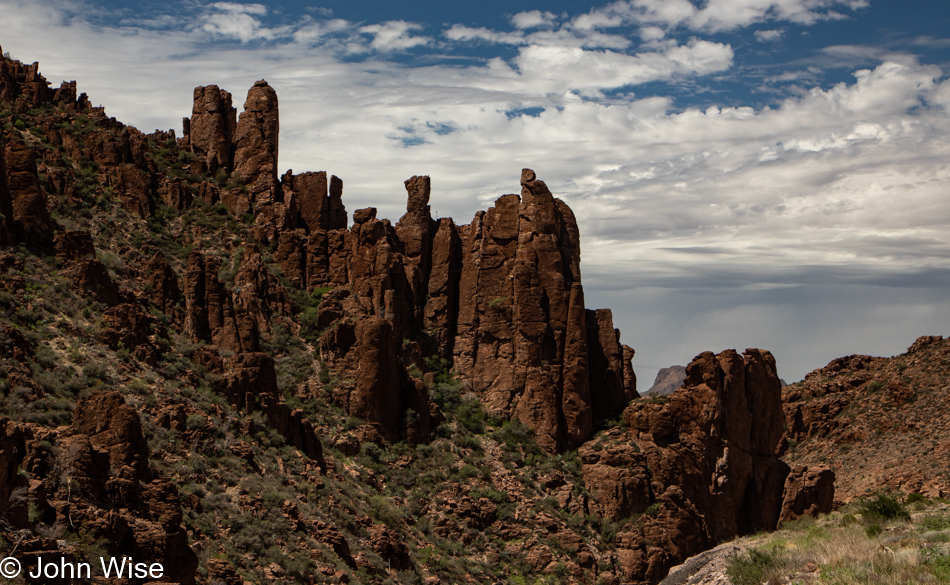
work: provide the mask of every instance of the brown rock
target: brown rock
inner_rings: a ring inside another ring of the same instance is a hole
[[[931,345],[943,340],[943,336],[931,336],[922,336],[918,337],[912,345],[908,349],[908,353],[912,353],[918,351],[926,346]]]
[[[637,513],[642,513],[652,504],[650,480],[646,456],[630,444],[609,445],[605,447],[595,444],[587,443],[578,452],[581,458],[584,481],[593,498],[589,505],[592,512],[609,521],[619,521]]]
[[[230,93],[213,85],[196,87],[194,91],[192,116],[186,134],[188,144],[205,171],[213,175],[221,170],[229,174],[232,168],[233,140],[236,129],[236,110],[232,105],[232,98]],[[193,169],[197,172],[201,169]]]
[[[352,568],[356,568],[356,563],[351,553],[349,545],[345,537],[335,526],[318,520],[313,525],[312,532],[316,540],[330,547],[346,564]]]
[[[173,321],[177,322],[181,313],[179,306],[181,294],[177,275],[168,263],[162,252],[156,252],[146,265],[142,275],[147,284],[147,293],[150,303],[160,311],[173,318]]]
[[[413,565],[405,539],[386,525],[373,524],[369,529],[370,533],[370,544],[372,548],[393,570],[400,571],[411,569]]]
[[[73,419],[73,425],[79,432],[88,435],[93,445],[108,451],[112,467],[128,466],[134,470],[138,478],[147,479],[150,475],[148,464],[148,446],[143,433],[139,416],[131,406],[127,405],[121,395],[114,391],[96,391],[78,402]]]
[[[17,139],[11,139],[6,144],[4,160],[6,175],[6,181],[12,204],[13,229],[17,240],[31,247],[45,246],[52,243],[54,225],[49,213],[46,197],[40,186],[36,163],[36,155],[27,144]]]
[[[300,211],[300,222],[309,234],[319,230],[325,231],[339,229],[345,229],[347,225],[346,212],[341,200],[342,190],[342,181],[334,176],[330,180],[328,193],[327,173],[322,171],[317,173],[311,172],[289,176],[285,176],[284,183],[285,192],[289,186],[297,198]]]
[[[14,243],[15,239],[15,229],[13,205],[12,197],[8,183],[5,159],[5,149],[0,141],[0,245],[10,245]]]
[[[249,90],[243,113],[237,123],[234,138],[236,148],[234,156],[234,172],[238,179],[250,187],[254,204],[275,201],[277,196],[278,175],[277,171],[279,122],[278,115],[278,102],[276,92],[264,80],[260,80]],[[241,214],[250,212],[254,206],[242,207],[231,210]]]
[[[102,338],[110,348],[116,350],[123,347],[132,351],[136,358],[153,365],[157,362],[160,351],[158,346],[152,342],[153,328],[157,326],[155,319],[144,311],[139,305],[124,303],[108,309],[103,312],[104,326],[102,333]]]
[[[150,196],[151,188],[150,180],[146,173],[132,165],[128,164],[116,167],[112,170],[111,185],[121,205],[129,212],[143,218],[149,217],[153,210],[153,203]]]
[[[71,279],[78,292],[91,297],[95,300],[109,306],[117,305],[119,298],[119,291],[105,266],[97,259],[77,261],[68,266],[64,271]]]
[[[96,258],[96,253],[93,240],[91,236],[88,232],[80,231],[61,231],[56,234],[54,242],[54,246],[56,257],[68,262],[72,262],[86,260],[91,260]]]
[[[525,169],[522,174],[522,195],[503,195],[489,211],[477,214],[472,224],[458,229],[462,242],[462,268],[459,280],[458,332],[454,344],[454,365],[494,417],[517,418],[532,428],[542,447],[551,452],[577,445],[589,437],[594,420],[618,415],[630,394],[625,392],[622,350],[608,312],[594,313],[592,328],[585,320],[580,282],[578,233],[575,219],[568,206],[554,197],[532,171]]]
[[[17,329],[8,325],[0,325],[0,357],[7,359],[11,359],[23,363],[32,362],[35,358],[35,353],[32,345],[26,337]]]
[[[184,279],[185,313],[185,332],[195,341],[205,341],[213,343],[221,349],[237,352],[256,350],[258,341],[256,331],[251,323],[243,322],[239,325],[235,312],[231,295],[217,275],[217,265],[212,261],[207,261],[200,252],[194,250],[189,257]]]
[[[453,353],[459,307],[458,277],[461,271],[461,242],[457,228],[451,218],[443,218],[438,221],[431,247],[431,266],[428,281],[428,298],[424,310],[424,326],[426,331],[430,332],[437,347],[438,355],[447,360],[451,359]]]
[[[353,220],[355,224],[359,225],[376,218],[376,208],[371,207],[369,208],[365,208],[354,211]]]
[[[402,392],[403,382],[400,375],[401,366],[397,362],[395,340],[390,323],[382,318],[369,317],[358,322],[356,327],[357,349],[360,361],[355,387],[349,402],[349,413],[379,425],[380,431],[387,440],[395,442],[399,439],[398,433],[402,403]]]
[[[816,517],[820,514],[829,514],[833,508],[835,492],[835,472],[825,466],[812,467],[804,466],[795,466],[786,479],[780,521],[785,522],[799,518],[806,515]]]

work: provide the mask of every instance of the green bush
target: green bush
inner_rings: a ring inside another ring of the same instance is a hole
[[[866,522],[884,522],[892,520],[910,520],[910,515],[905,505],[897,499],[888,495],[883,493],[878,493],[872,500],[863,500],[859,506],[859,511]]]

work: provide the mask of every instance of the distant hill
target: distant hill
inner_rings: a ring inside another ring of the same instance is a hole
[[[883,489],[911,493],[918,492],[930,497],[947,497],[950,493],[950,398],[950,341],[938,336],[919,337],[905,354],[889,358],[854,355],[835,359],[825,367],[809,373],[804,380],[782,389],[789,445],[785,460],[791,465],[824,463],[836,471],[836,497],[841,503]]]
[[[685,366],[677,365],[660,369],[652,386],[646,393],[648,396],[653,394],[662,396],[671,394],[682,386],[686,376],[686,370]]]

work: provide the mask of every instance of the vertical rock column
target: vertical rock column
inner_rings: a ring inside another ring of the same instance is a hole
[[[30,247],[44,246],[53,243],[53,222],[48,210],[46,197],[39,182],[34,152],[27,144],[15,138],[7,143],[5,149],[5,157],[6,179],[12,204],[12,216],[14,231],[17,239]]]
[[[530,169],[522,171],[522,195],[503,195],[488,212],[477,214],[471,225],[459,228],[462,246],[462,268],[459,283],[458,333],[454,346],[455,366],[494,416],[517,419],[533,428],[540,446],[551,452],[578,445],[591,435],[594,418],[591,404],[594,391],[590,375],[591,352],[583,291],[580,282],[578,232],[574,217],[567,205],[556,199]],[[622,356],[617,348],[618,372]]]
[[[274,202],[277,198],[278,182],[277,164],[278,158],[278,142],[279,126],[278,101],[276,93],[264,80],[260,80],[249,90],[244,109],[237,123],[234,135],[235,146],[234,163],[234,172],[237,178],[249,188],[247,192],[242,191],[224,198],[226,205],[236,213],[242,214],[252,212],[258,202]]]
[[[428,204],[431,190],[430,178],[426,176],[414,176],[404,182],[408,195],[407,212],[400,219],[395,226],[397,238],[402,244],[406,260],[406,276],[412,291],[413,301],[412,326],[419,327],[422,323],[425,303],[429,292],[428,281],[431,273],[432,253],[432,240],[436,226],[431,217],[430,208]]]
[[[192,169],[194,173],[199,174],[205,171],[214,174],[222,169],[228,173],[232,170],[233,139],[236,128],[236,110],[232,105],[232,95],[214,85],[196,87],[194,91],[192,116],[188,125],[186,134],[192,151],[196,156],[196,168]]]
[[[451,218],[443,218],[438,221],[436,230],[432,243],[432,253],[430,275],[428,281],[428,299],[425,305],[424,327],[434,339],[438,353],[442,358],[450,360],[453,353],[459,307],[459,275],[462,267],[461,242],[457,228]]]

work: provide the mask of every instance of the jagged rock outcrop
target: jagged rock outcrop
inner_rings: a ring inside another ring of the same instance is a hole
[[[665,396],[670,394],[680,387],[681,387],[686,378],[686,368],[683,366],[675,365],[667,368],[663,368],[659,370],[653,384],[646,394],[651,395]]]
[[[27,528],[35,517],[55,526],[81,526],[84,533],[95,539],[106,539],[110,556],[128,555],[147,563],[158,562],[164,565],[166,579],[186,585],[193,584],[199,560],[188,544],[187,536],[181,525],[182,515],[178,492],[174,485],[160,478],[152,478],[153,473],[148,467],[148,450],[137,414],[116,391],[100,391],[80,400],[76,408],[73,426],[48,429],[36,424],[13,422],[0,417],[0,508],[13,529]],[[22,541],[18,555],[25,566],[35,565],[36,557],[81,555],[85,552],[75,544],[32,536]],[[27,493],[27,498],[12,497],[17,489]],[[37,479],[27,481],[26,475]]]
[[[785,459],[794,465],[807,465],[809,469],[827,465],[833,469],[836,477],[836,506],[885,490],[906,494],[917,493],[936,498],[950,495],[946,452],[950,447],[950,412],[945,408],[948,398],[945,366],[950,363],[950,341],[936,335],[918,337],[905,353],[890,358],[855,355],[838,358],[807,374],[804,380],[782,388],[789,448]]]
[[[184,143],[196,156],[193,171],[197,173],[208,172],[214,175],[220,171],[231,173],[234,152],[233,141],[237,125],[236,110],[232,105],[232,98],[230,93],[214,85],[195,87],[194,94],[192,116],[184,128]]]
[[[235,177],[250,188],[249,199],[242,194],[232,201],[224,201],[228,206],[239,213],[247,213],[253,210],[255,205],[261,202],[271,202],[276,199],[278,180],[277,162],[278,158],[278,141],[279,123],[277,94],[264,80],[260,80],[250,89],[234,133],[235,150],[233,164]]]
[[[289,284],[309,290],[346,289],[326,297],[316,320],[321,360],[342,382],[332,393],[349,414],[366,418],[386,440],[425,440],[436,412],[423,379],[428,370],[454,371],[494,416],[519,420],[531,428],[545,450],[553,452],[582,445],[598,423],[616,417],[637,393],[630,361],[634,350],[621,344],[609,310],[587,311],[580,276],[579,234],[573,213],[527,168],[521,176],[521,194],[505,195],[467,226],[432,218],[429,203],[433,188],[428,176],[407,179],[407,212],[394,224],[376,217],[375,208],[358,209],[349,228],[342,200],[342,181],[323,172],[278,175],[278,102],[275,90],[262,80],[252,86],[239,119],[228,92],[214,85],[195,88],[191,118],[186,118],[180,142],[171,131],[145,135],[118,122],[75,96],[75,84],[52,93],[34,68],[4,62],[3,89],[12,100],[28,95],[31,101],[72,100],[85,117],[78,126],[43,128],[47,139],[75,160],[91,161],[84,180],[108,183],[125,209],[143,218],[157,211],[159,202],[180,210],[197,201],[209,205],[221,203],[243,221],[254,221],[246,242],[231,242],[244,250],[237,272],[231,265],[219,275],[219,255],[193,250],[179,275],[164,257],[153,254],[138,275],[149,285],[130,293],[120,289],[107,268],[90,254],[68,258],[66,270],[79,290],[110,307],[104,338],[110,346],[134,349],[138,358],[154,363],[157,353],[147,309],[159,310],[191,339],[239,355],[258,352],[276,322],[291,324],[296,310],[283,286],[264,261],[260,251],[268,249]],[[51,242],[53,224],[38,212],[46,210],[36,168],[22,165],[37,158],[30,148],[9,142],[5,152],[5,166],[25,176],[10,183],[11,205],[28,190],[37,208],[31,229],[20,229],[18,241]],[[61,197],[82,198],[82,192],[70,192],[60,170],[50,163],[45,182]],[[216,180],[181,179],[213,172]],[[367,355],[378,356],[378,363],[367,364]]]
[[[6,185],[12,205],[13,228],[17,239],[30,247],[44,246],[52,243],[53,235],[53,222],[49,212],[45,194],[40,186],[36,163],[36,157],[32,149],[25,143],[15,138],[6,143],[4,158]]]
[[[685,385],[667,398],[632,401],[623,414],[628,430],[611,432],[580,449],[585,482],[591,494],[590,510],[612,521],[647,511],[638,523],[629,524],[617,537],[624,583],[660,579],[671,566],[717,542],[777,526],[785,504],[792,510],[818,508],[826,504],[829,475],[818,473],[820,478],[802,479],[804,471],[786,483],[790,468],[778,458],[783,444],[784,421],[780,385],[773,358],[768,351],[750,349],[741,355],[730,349],[717,355],[707,352],[696,357],[687,368]],[[795,489],[804,481],[809,488]]]
[[[92,394],[77,404],[74,416],[73,426],[80,432],[90,438],[92,444],[107,451],[112,465],[117,469],[125,465],[131,467],[139,479],[146,480],[150,477],[148,465],[148,446],[143,433],[139,416],[133,408],[126,404],[122,395],[114,391],[100,391]]]
[[[11,245],[15,240],[14,229],[15,231],[14,216],[12,198],[7,179],[4,142],[0,139],[0,245]]]
[[[310,232],[305,259],[299,253],[302,235],[281,236],[277,259],[298,283],[305,265],[307,286],[346,284],[350,294],[327,297],[320,309],[319,324],[335,324],[321,342],[321,357],[333,371],[359,371],[357,389],[337,388],[338,401],[351,413],[375,423],[385,438],[399,437],[399,411],[422,399],[404,366],[426,367],[419,355],[433,355],[447,361],[495,417],[517,419],[532,427],[543,448],[552,452],[579,445],[591,435],[595,422],[618,416],[630,399],[637,396],[630,362],[634,350],[621,345],[609,310],[586,311],[580,278],[578,237],[575,217],[564,203],[554,198],[532,171],[525,170],[522,195],[505,195],[487,212],[480,212],[471,225],[458,227],[450,220],[433,221],[428,206],[432,186],[427,176],[407,179],[407,212],[396,225],[377,219],[373,208],[355,211],[352,228],[323,230],[326,205],[321,178],[317,190],[322,206],[314,206],[303,223]],[[389,323],[391,335],[367,324],[380,318]],[[360,355],[384,356],[379,364],[370,364]],[[430,410],[422,404],[411,407],[416,414]],[[290,184],[297,193],[300,175],[294,175]],[[405,342],[391,348],[390,337]],[[367,409],[365,404],[387,405]]]
[[[268,425],[272,427],[286,439],[288,444],[298,449],[322,468],[326,466],[323,456],[322,445],[311,422],[305,419],[303,412],[298,409],[292,409],[284,402],[278,385],[273,358],[264,353],[250,352],[236,355],[228,366],[229,373],[225,380],[223,391],[229,403],[249,413],[260,412],[264,415]]]
[[[197,251],[190,253],[184,279],[185,317],[185,330],[194,341],[203,341],[212,343],[222,349],[238,353],[245,351],[256,351],[258,342],[256,326],[246,321],[239,324],[230,292],[218,278],[218,267],[216,262]]]
[[[835,472],[826,466],[813,466],[799,465],[792,469],[785,482],[782,507],[780,515],[780,523],[796,519],[806,515],[816,517],[820,514],[827,514],[832,511],[835,498]]]
[[[176,324],[181,318],[181,291],[177,274],[170,265],[162,252],[156,252],[149,260],[142,275],[148,285],[148,301],[161,312],[170,317]]]
[[[580,254],[576,221],[568,206],[555,198],[531,170],[525,169],[522,176],[522,194],[499,197],[492,209],[478,214],[472,224],[459,228],[462,264],[459,285],[458,333],[454,342],[454,366],[495,417],[516,418],[534,429],[540,444],[550,452],[579,444],[588,437],[595,422],[619,415],[629,399],[637,395],[634,387],[624,388],[625,381],[633,382],[632,370],[625,371],[623,353],[609,311],[584,312],[579,264]]]

